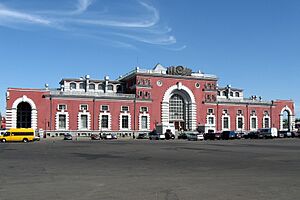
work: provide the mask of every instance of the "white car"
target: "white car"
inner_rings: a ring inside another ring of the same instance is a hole
[[[189,133],[187,137],[188,140],[194,140],[195,141],[200,140],[204,140],[204,135],[200,133]]]
[[[111,133],[104,133],[103,135],[103,139],[113,139]]]

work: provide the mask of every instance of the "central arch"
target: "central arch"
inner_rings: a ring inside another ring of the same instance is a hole
[[[176,129],[179,130],[181,129],[186,130],[196,130],[196,104],[194,95],[192,91],[187,87],[178,82],[177,84],[172,86],[165,92],[162,103],[162,108],[161,119],[163,125],[169,125],[170,123],[174,123]]]
[[[294,130],[294,117],[291,109],[287,106],[286,106],[281,110],[280,115],[280,130],[286,131],[290,131]]]

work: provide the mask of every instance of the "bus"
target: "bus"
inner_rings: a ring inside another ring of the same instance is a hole
[[[1,136],[0,137],[0,141],[5,143],[6,142],[14,142],[21,141],[25,143],[32,141],[35,141],[35,133],[34,129],[30,128],[13,128],[8,130]]]

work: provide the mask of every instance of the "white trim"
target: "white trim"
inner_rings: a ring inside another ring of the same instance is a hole
[[[283,112],[286,111],[289,113],[289,119],[288,119],[290,123],[289,126],[290,126],[289,128],[291,131],[295,129],[295,116],[294,118],[293,113],[291,109],[286,105],[287,106],[283,107],[280,113],[280,129],[281,131],[285,130],[289,130],[288,129],[284,129],[283,126]]]
[[[243,115],[237,115],[236,118],[236,129],[237,131],[241,131],[245,130],[245,119]],[[242,118],[242,128],[239,128],[238,125],[238,118]]]
[[[250,126],[250,130],[252,131],[256,131],[258,128],[258,118],[255,114],[254,116],[250,116],[250,122],[249,120]],[[254,117],[256,120],[256,127],[253,127],[252,120]]]
[[[263,118],[263,128],[271,128],[271,124],[270,123],[271,123],[270,116],[269,115],[265,115]],[[265,119],[268,119],[269,120],[269,127],[265,127]]]
[[[77,123],[78,127],[77,125],[78,130],[90,130],[91,125],[91,121],[89,120],[91,120],[90,113],[84,110],[85,111],[79,112],[78,113],[78,117],[77,121],[78,125]],[[81,115],[87,115],[87,128],[81,128]]]
[[[69,113],[67,112],[62,111],[60,112],[56,112],[55,121],[55,129],[58,130],[69,130]],[[59,128],[59,115],[65,115],[66,117],[66,128],[64,129]]]
[[[231,115],[225,114],[223,115],[222,116],[222,131],[226,131],[230,130],[231,125],[231,121],[230,116]],[[227,117],[228,119],[228,128],[224,128],[224,118]]]
[[[99,114],[99,130],[111,130],[111,114],[108,112],[104,111],[104,112]],[[102,118],[103,115],[107,115],[108,117],[108,128],[102,128],[102,122],[101,124]]]
[[[123,131],[127,130],[131,130],[131,114],[129,113],[121,113],[119,116],[119,129],[121,130],[125,130]],[[122,128],[122,116],[128,116],[128,128]]]
[[[139,130],[150,130],[150,115],[148,113],[144,112],[145,113],[139,114]],[[145,129],[142,128],[142,118],[143,116],[147,117],[147,128]]]
[[[175,90],[176,91],[183,91],[187,94],[184,94],[189,97],[191,102],[192,103],[188,104],[190,107],[190,112],[188,113],[190,121],[189,125],[191,130],[196,130],[197,126],[197,109],[195,97],[192,91],[186,86],[182,85],[182,83],[180,82],[176,83],[178,84],[172,86],[167,89],[164,95],[162,100],[161,115],[161,120],[162,124],[169,125],[169,101]]]
[[[29,98],[25,95],[23,95],[23,96],[15,100],[12,106],[12,109],[7,109],[6,112],[7,119],[6,122],[7,128],[16,128],[17,126],[17,106],[20,104],[18,103],[26,102],[30,104],[31,108],[31,128],[36,129],[37,129],[37,121],[38,119],[36,106],[33,100]]]

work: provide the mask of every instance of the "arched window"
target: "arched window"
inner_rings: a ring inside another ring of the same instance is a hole
[[[108,91],[113,91],[113,85],[108,85],[107,88]]]
[[[85,84],[84,83],[80,83],[79,86],[80,89],[85,89]]]
[[[75,91],[76,87],[76,83],[70,83],[70,89],[73,90],[74,89]]]
[[[99,84],[98,86],[98,90],[104,90],[105,87],[104,84]]]
[[[233,97],[233,92],[230,92],[230,96]]]
[[[94,90],[95,90],[95,84],[91,83],[90,85],[89,83],[89,89]]]
[[[227,96],[227,92],[225,91],[223,91],[222,94],[222,96]]]
[[[235,95],[236,97],[240,97],[240,93],[238,92],[236,92]]]
[[[175,94],[170,98],[169,105],[169,114],[170,120],[184,120],[185,115],[184,114],[185,107],[184,104],[184,100],[180,95],[176,94]]]
[[[219,97],[221,95],[220,91],[218,91],[217,94]]]
[[[26,102],[21,102],[17,107],[17,128],[31,128],[31,112],[32,110],[30,104]]]

